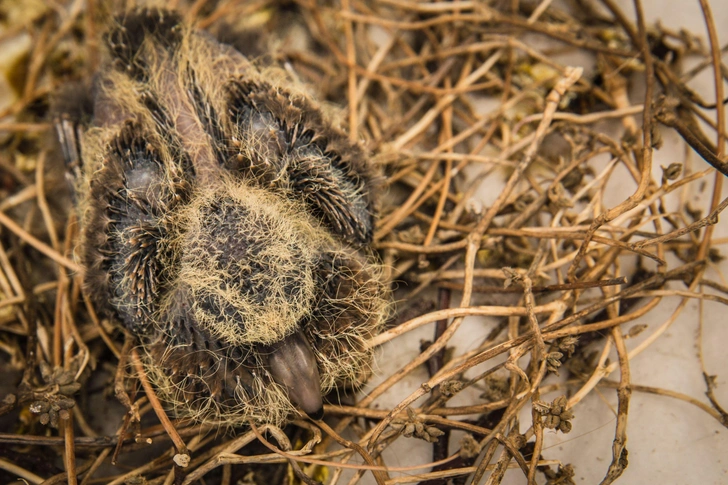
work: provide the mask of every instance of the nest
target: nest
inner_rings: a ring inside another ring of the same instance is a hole
[[[342,111],[341,124],[356,140],[361,138],[385,176],[375,242],[396,298],[396,307],[385,331],[369,340],[369,348],[380,347],[374,379],[358,394],[341,389],[328,395],[324,422],[293,420],[285,429],[269,425],[232,430],[167,417],[137,356],[124,365],[132,345],[113,322],[101,320],[82,290],[80,267],[73,257],[78,232],[48,116],[49,98],[60,86],[91,76],[99,61],[99,35],[109,14],[127,6],[109,2],[60,1],[51,4],[6,1],[0,8],[5,84],[0,86],[0,330],[0,476],[5,483],[20,477],[30,483],[346,483],[373,479],[377,483],[501,483],[509,467],[533,483],[566,484],[587,476],[615,482],[627,468],[630,400],[639,392],[679,401],[708,417],[715,429],[728,426],[728,414],[717,399],[715,365],[707,365],[702,346],[714,338],[704,312],[687,316],[698,328],[696,340],[685,342],[696,359],[703,395],[694,396],[632,380],[633,359],[651,348],[694,301],[719,315],[728,300],[715,226],[728,200],[721,197],[728,170],[725,154],[724,66],[709,3],[701,2],[708,36],[647,23],[640,0],[629,13],[610,0],[577,0],[564,7],[548,1],[363,2],[181,1],[175,7],[220,38],[244,39],[245,53],[284,67],[319,99]],[[603,462],[578,463],[547,444],[579,427],[585,433],[604,423],[579,418],[583,403],[591,397],[617,395]],[[403,468],[391,448],[425,448],[423,459]],[[673,162],[661,166],[654,160],[664,143]],[[425,330],[429,336],[406,361],[401,360]],[[692,86],[701,75],[713,84],[705,94]]]

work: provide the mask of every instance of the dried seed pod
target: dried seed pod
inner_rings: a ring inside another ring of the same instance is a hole
[[[465,434],[460,441],[460,449],[459,454],[461,458],[465,460],[472,459],[478,456],[481,450],[480,443],[470,434]]]
[[[137,338],[141,346],[145,368],[158,393],[177,415],[234,426],[250,419],[281,424],[297,405],[314,418],[322,414],[322,396],[343,383],[360,383],[368,374],[372,354],[365,342],[379,332],[386,316],[389,294],[380,277],[380,268],[368,245],[372,237],[377,175],[360,147],[332,124],[313,100],[281,71],[269,67],[264,73],[234,49],[185,24],[175,13],[157,9],[131,11],[118,18],[105,36],[108,58],[91,88],[93,113],[87,126],[60,104],[57,127],[77,196],[82,227],[79,256],[86,268],[85,285],[95,304]]]
[[[462,390],[464,385],[462,381],[455,380],[444,381],[440,386],[440,391],[443,395],[447,397],[451,397],[455,395]]]
[[[426,434],[425,439],[430,442],[436,442],[440,436],[444,435],[445,432],[436,427],[432,426],[427,426],[425,430]]]
[[[544,417],[544,426],[548,429],[554,429],[558,427],[560,423],[560,419],[559,417],[555,415],[549,414]]]
[[[30,412],[36,414],[44,414],[50,412],[50,404],[45,401],[34,401],[29,407]]]

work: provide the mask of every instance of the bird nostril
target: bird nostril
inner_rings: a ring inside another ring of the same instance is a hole
[[[276,382],[287,390],[289,399],[300,406],[312,419],[319,420],[323,417],[323,406],[318,366],[312,350],[301,332],[297,331],[279,342],[271,346],[268,361],[271,374]]]

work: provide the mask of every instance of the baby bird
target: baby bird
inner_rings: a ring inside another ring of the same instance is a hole
[[[158,394],[176,416],[233,426],[252,421],[281,424],[298,408],[317,420],[323,416],[323,395],[341,385],[362,382],[367,376],[372,356],[366,341],[381,331],[390,297],[375,256],[369,248],[376,211],[377,174],[362,150],[330,122],[315,102],[277,68],[259,69],[235,49],[186,24],[176,12],[144,8],[119,16],[105,36],[107,59],[95,78],[86,100],[64,110],[61,99],[56,126],[75,191],[81,224],[79,257],[85,268],[85,287],[97,307],[137,339],[147,373]]]

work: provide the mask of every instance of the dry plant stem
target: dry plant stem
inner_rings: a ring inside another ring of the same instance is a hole
[[[378,249],[396,249],[400,251],[421,254],[433,254],[450,252],[462,249],[467,246],[467,241],[466,239],[452,243],[449,243],[424,247],[420,245],[390,241],[380,242],[374,246]]]
[[[21,239],[49,258],[66,268],[77,273],[83,273],[83,267],[63,256],[49,246],[33,236],[5,214],[0,211],[0,223],[14,233]]]
[[[456,94],[448,94],[437,100],[436,106],[431,109],[407,132],[394,141],[393,146],[396,150],[406,147],[417,135],[421,134],[444,109],[452,104],[456,98]],[[492,68],[502,55],[502,50],[498,50],[485,62],[469,75],[456,84],[456,89],[466,87],[472,84],[480,78]]]
[[[377,51],[368,64],[366,68],[368,72],[373,73],[379,69],[387,54],[390,53],[397,40],[397,36],[393,34],[387,43],[382,45]],[[366,78],[361,80],[357,86],[355,99],[357,104],[361,102],[370,84],[370,79]]]
[[[652,131],[653,121],[652,104],[654,89],[654,67],[647,36],[643,11],[640,0],[634,1],[638,24],[641,52],[645,68],[645,100],[643,107],[642,145],[640,154],[641,176],[636,191],[624,201],[613,208],[602,213],[596,218],[587,232],[586,237],[582,243],[576,256],[570,266],[567,274],[570,281],[575,281],[578,268],[586,253],[587,247],[597,229],[602,225],[611,221],[620,215],[634,208],[643,199],[651,180],[652,158]]]
[[[214,433],[206,436],[205,431],[201,430],[188,442],[188,450],[194,452],[195,458],[191,460],[187,468],[190,469],[195,469],[207,461],[207,460],[216,453],[213,453],[219,448],[217,447],[201,452],[200,451],[206,448],[208,444],[212,443],[216,439]],[[189,475],[182,477],[177,477],[174,472],[174,470],[170,470],[165,478],[165,482],[172,480],[176,478],[180,481],[189,480]]]
[[[504,446],[500,456],[492,472],[486,481],[484,485],[493,485],[501,483],[505,473],[506,472],[511,461],[517,452],[513,453],[509,447],[505,445],[506,439],[499,435],[495,435],[501,437],[500,442]],[[516,433],[512,430],[509,435],[509,438],[515,436]],[[484,460],[480,464],[486,464]],[[473,484],[477,483],[474,478]]]
[[[387,485],[392,485],[444,479],[461,476],[468,475],[476,471],[476,467],[462,467],[459,468],[406,476],[394,478],[386,482]],[[542,460],[537,463],[537,467],[560,465],[561,463],[556,460]],[[495,465],[488,465],[485,471],[491,471],[495,469]],[[519,464],[510,464],[506,467],[509,469],[517,468]]]
[[[356,451],[365,461],[365,462],[371,466],[376,467],[376,464],[369,453],[362,447],[356,443],[344,439],[324,422],[320,420],[317,424],[323,431],[333,438],[342,446]],[[379,485],[384,484],[390,478],[387,472],[385,471],[376,470],[372,469],[372,474]]]
[[[4,433],[0,433],[0,443],[5,443],[24,446],[44,446],[63,447],[65,443],[65,439],[61,436],[53,437],[24,435],[20,435]],[[76,448],[112,448],[116,446],[119,440],[118,436],[81,437],[76,436],[74,440]],[[157,437],[168,438],[163,428],[159,425],[159,429],[154,428],[140,436],[142,443],[136,447],[132,444],[129,448],[137,448],[144,447],[151,443],[151,439]],[[180,436],[193,436],[202,432],[210,431],[206,428],[203,428],[197,427],[187,428],[179,432]]]
[[[684,81],[688,81],[693,79],[707,68],[712,66],[714,63],[714,58],[712,57],[705,59],[698,63],[693,67],[680,75],[680,80]],[[721,47],[720,52],[720,57],[725,54],[728,50],[728,44]],[[723,76],[725,79],[726,71],[726,66],[721,63],[720,66]]]
[[[97,0],[87,0],[86,5],[86,12],[84,19],[87,40],[86,43],[86,50],[88,58],[88,75],[91,76],[97,71],[100,59],[99,38],[95,21],[97,9]]]
[[[534,444],[534,449],[530,464],[527,478],[529,485],[535,485],[536,481],[537,464],[543,448],[543,428],[542,417],[537,411],[535,406],[532,405],[531,413],[532,421],[532,430],[535,437]],[[536,389],[533,394],[532,399],[532,403],[540,400],[540,390]]]
[[[199,450],[203,446],[215,439],[212,437],[203,438],[202,435],[197,435],[192,438],[187,445],[188,452],[194,452]],[[163,483],[165,485],[172,485],[173,482],[181,485],[181,484],[186,477],[178,469],[178,467],[175,467],[167,473],[167,476]],[[185,468],[189,468],[189,462]],[[177,463],[176,456],[175,458],[175,463]]]
[[[603,120],[616,119],[632,116],[641,113],[644,109],[643,105],[635,105],[612,110],[579,115],[570,113],[556,113],[554,116],[554,121],[566,121],[573,124],[593,124]],[[513,127],[513,131],[517,133],[524,125],[532,122],[541,120],[544,114],[534,114],[526,117]]]
[[[109,482],[107,485],[120,485],[128,483],[128,479],[134,477],[139,477],[143,476],[142,474],[161,466],[165,466],[166,467],[173,463],[171,460],[173,453],[169,451],[151,460],[146,464],[115,478],[114,480]]]
[[[64,319],[62,308],[63,304],[66,299],[68,290],[69,282],[68,277],[63,272],[59,276],[59,284],[55,299],[55,303],[53,323],[53,331],[52,352],[51,356],[54,367],[60,367],[63,362],[63,343],[66,341],[64,333],[65,332]]]
[[[232,477],[232,469],[231,465],[227,464],[223,466],[221,481],[221,485],[230,485]]]
[[[595,288],[616,285],[622,285],[627,283],[626,277],[597,281],[586,281],[567,284],[560,284],[544,286],[534,286],[531,293],[538,293],[560,291],[582,289]],[[520,293],[524,289],[510,287],[506,288],[495,286],[473,285],[473,291],[481,293]],[[438,280],[437,287],[461,290],[465,286],[462,284]]]
[[[0,468],[12,474],[29,483],[36,485],[40,484],[44,482],[43,478],[1,457],[0,458]]]
[[[446,96],[451,95],[456,97],[470,92],[474,92],[495,87],[501,84],[496,81],[488,81],[480,83],[475,83],[463,86],[446,89],[430,87],[430,83],[421,83],[403,80],[399,78],[391,77],[378,74],[372,72],[359,66],[354,66],[355,73],[365,78],[378,81],[382,84],[387,85],[391,85],[404,88],[413,93],[437,95],[438,96]],[[411,141],[417,140],[421,133],[418,133],[413,136]]]
[[[80,485],[88,485],[93,475],[98,469],[102,464],[111,452],[111,448],[107,448],[102,450],[93,462],[91,466],[85,474],[83,479]]]
[[[439,270],[432,273],[432,278],[422,280],[414,290],[408,294],[408,298],[413,298],[419,294],[430,286],[433,280],[437,275],[440,270],[446,270],[456,263],[460,260],[460,254],[455,254],[449,258],[441,265]]]
[[[58,281],[58,294],[64,294],[70,289],[70,294],[65,294],[62,300],[60,300],[61,305],[59,309],[62,318],[64,338],[66,349],[63,360],[65,369],[69,371],[73,359],[79,356],[84,356],[76,372],[75,379],[78,380],[88,364],[90,359],[91,354],[79,332],[74,317],[73,302],[78,301],[80,286],[72,286],[73,281],[69,279],[66,268],[59,267],[58,272],[59,276]],[[72,214],[68,220],[66,230],[66,240],[62,249],[65,256],[71,254],[75,224],[75,218]],[[71,346],[74,341],[78,349],[78,354],[73,356]]]
[[[12,208],[17,206],[29,200],[36,198],[37,194],[37,187],[33,184],[34,185],[29,185],[12,195],[7,197],[0,202],[0,212],[5,212]]]
[[[711,153],[716,153],[718,148],[714,148],[714,144],[709,141],[707,136],[703,133],[701,129],[695,130],[695,120],[689,117],[689,115],[681,113],[682,117],[680,120],[694,128],[693,134],[700,139],[701,143],[711,149]],[[693,105],[690,108],[690,114],[694,115],[700,120],[706,123],[712,130],[717,132],[717,122],[710,118],[700,109]],[[715,109],[716,105],[708,106],[700,106],[706,109]],[[720,64],[725,71],[728,67],[725,64]],[[724,133],[724,138],[726,138],[726,133]]]
[[[438,228],[439,222],[442,217],[444,207],[447,200],[447,197],[450,192],[450,187],[452,172],[452,160],[445,160],[444,173],[444,177],[442,183],[442,189],[430,227],[423,243],[425,247],[430,245]],[[443,112],[442,119],[444,129],[443,136],[446,141],[452,139],[452,106],[448,106]],[[452,153],[452,148],[448,147],[447,152]],[[449,79],[445,81],[449,86]]]
[[[60,248],[58,239],[51,214],[48,205],[45,192],[45,179],[44,172],[46,153],[44,152],[39,155],[36,170],[36,175],[37,199],[38,205],[41,211],[48,235],[51,241],[51,245],[57,252]]]
[[[42,485],[66,484],[70,482],[69,475],[65,472],[56,475],[42,482]],[[93,462],[93,460],[90,460],[85,463],[76,469],[76,471],[79,475],[85,473],[89,469]]]
[[[409,10],[422,13],[440,13],[452,10],[463,11],[471,10],[475,8],[478,3],[471,1],[456,0],[452,2],[444,3],[418,3],[407,0],[379,0],[379,3],[397,6],[405,10]]]
[[[75,424],[78,426],[84,436],[91,437],[98,437],[98,435],[91,427],[87,421],[86,417],[78,405],[73,407],[72,412],[74,419]]]
[[[123,444],[123,438],[129,425],[133,423],[137,424],[140,420],[138,409],[131,401],[127,393],[124,385],[125,373],[127,363],[127,359],[130,354],[134,344],[133,339],[127,335],[124,342],[117,366],[114,381],[114,388],[115,396],[120,403],[128,410],[124,417],[123,423],[118,433],[118,441],[111,459],[111,464],[116,464],[117,458]]]
[[[132,349],[131,353],[132,363],[139,379],[143,386],[148,399],[152,405],[157,416],[167,432],[175,447],[177,454],[184,455],[188,454],[186,445],[169,419],[148,380],[138,353],[136,349]]]
[[[604,344],[595,368],[589,378],[576,393],[575,393],[568,399],[567,409],[571,409],[588,395],[588,394],[598,383],[602,378],[607,376],[611,371],[605,364],[608,358],[612,345],[612,340],[606,340]]]
[[[356,53],[354,41],[352,21],[344,21],[344,30],[346,42],[346,58],[349,69],[348,76],[349,123],[349,136],[352,141],[358,141],[358,113],[357,84],[356,73],[354,69],[356,65]],[[342,0],[341,9],[345,12],[350,11],[349,0]]]
[[[75,485],[78,483],[77,478],[77,474],[75,454],[75,448],[73,422],[73,415],[65,411],[65,417],[61,418],[63,432],[64,432],[65,445],[64,452],[64,463],[66,470],[68,482],[68,485]]]
[[[687,226],[670,232],[658,237],[634,243],[631,246],[637,249],[647,246],[662,243],[673,240],[686,234],[694,232],[707,226],[711,226],[718,223],[719,219],[718,216],[728,205],[728,198],[726,198],[706,217],[699,220]]]
[[[347,468],[362,471],[368,470],[385,472],[392,471],[403,472],[432,467],[453,460],[454,456],[441,461],[407,467],[388,467],[376,465],[362,465],[338,463],[326,461],[304,456],[302,455],[310,452],[310,450],[292,451],[285,451],[276,447],[263,437],[260,431],[254,423],[250,422],[252,432],[263,445],[275,453],[278,458],[277,462],[289,460],[332,467]],[[276,428],[270,427],[266,429],[270,432],[274,431]],[[285,435],[279,430],[280,436],[285,438]]]
[[[401,60],[388,62],[380,67],[379,72],[386,72],[400,68],[423,63],[435,60],[442,60],[444,63],[458,55],[469,54],[485,53],[504,46],[505,41],[497,40],[499,41],[478,42],[441,49],[431,54],[422,54],[412,57],[405,58]]]
[[[507,449],[512,457],[516,462],[527,479],[530,475],[529,465],[525,460],[523,456],[520,452],[514,445],[514,441],[518,439],[520,434],[518,430],[518,426],[514,426],[511,436],[507,439],[501,435],[496,435],[495,439],[501,442],[505,449]],[[538,464],[538,459],[533,462]]]
[[[518,413],[524,404],[528,401],[530,396],[522,398],[513,396],[503,416],[498,424],[489,435],[480,441],[480,446],[491,445],[481,459],[469,483],[473,485],[480,482],[496,450],[495,445],[498,443],[494,439],[497,434],[505,432],[506,428],[517,428],[517,416]],[[489,479],[489,483],[499,483],[502,478],[501,472],[504,473],[510,460],[510,454],[504,449],[500,459]],[[498,482],[493,479],[498,477]],[[514,427],[513,421],[516,421]],[[528,394],[531,394],[529,390]]]
[[[519,277],[518,281],[524,289],[524,295],[525,305],[528,312],[528,320],[531,332],[535,335],[535,344],[532,349],[532,359],[529,365],[539,370],[544,364],[545,344],[539,326],[537,318],[533,310],[535,305],[532,289],[532,281],[528,274]],[[540,456],[543,443],[543,428],[540,417],[533,404],[540,400],[540,394],[538,388],[541,379],[532,379],[531,386],[532,394],[531,398],[532,402],[532,409],[533,427],[536,438],[530,466],[526,472],[527,480],[529,485],[535,485],[536,464]],[[530,268],[529,273],[536,269],[537,265],[535,264]],[[540,376],[544,375],[539,371]],[[520,457],[520,453],[516,456]]]
[[[437,162],[432,162],[422,180],[416,189],[411,194],[406,201],[391,214],[384,218],[380,222],[381,226],[377,231],[374,238],[376,241],[382,238],[403,220],[416,202],[436,173],[438,166]],[[412,245],[418,247],[420,245]]]
[[[704,301],[713,301],[728,304],[728,298],[721,297],[717,295],[707,294],[701,292],[699,293],[694,293],[689,291],[669,290],[652,290],[634,294],[634,297],[645,297],[662,296],[660,297],[669,296],[678,296],[688,298],[695,298]]]
[[[193,472],[189,473],[186,478],[184,483],[193,483],[199,480],[212,470],[226,463],[221,458],[226,455],[235,453],[241,448],[256,439],[255,434],[251,431],[211,450],[209,460],[196,468]],[[206,456],[202,456],[195,459],[200,459],[204,460]],[[267,429],[264,425],[263,430]],[[239,457],[239,454],[234,456]]]
[[[43,23],[43,27],[39,34],[34,40],[33,49],[30,54],[30,61],[28,67],[27,79],[24,88],[21,101],[21,106],[29,102],[36,87],[36,83],[41,69],[45,61],[44,50],[47,55],[50,51],[48,48],[44,49],[47,44],[48,37],[53,27],[53,19],[49,18]]]
[[[432,281],[436,281],[452,279],[462,279],[465,273],[464,269],[455,269],[451,270],[426,272],[413,275],[412,279],[419,282],[428,280]],[[485,278],[505,280],[506,276],[502,269],[490,268],[475,268],[472,273],[474,278]],[[517,291],[521,291],[519,288]]]
[[[632,391],[637,392],[642,392],[661,396],[670,397],[690,404],[703,411],[724,426],[728,428],[728,415],[722,415],[712,407],[688,395],[667,389],[659,388],[632,383],[630,386]],[[620,386],[619,382],[613,381],[606,379],[602,379],[599,384],[599,387],[616,389]]]
[[[230,18],[243,18],[263,8],[272,2],[269,0],[259,0],[261,1],[246,2],[241,5],[235,5],[235,2],[228,5],[224,5],[218,8],[211,14],[198,22],[198,26],[202,29],[206,29],[213,23],[226,16],[230,16]],[[205,2],[199,2],[203,4]]]
[[[721,75],[720,48],[711,9],[709,3],[704,0],[700,0],[701,8],[705,19],[710,41],[713,66],[714,71],[715,95],[717,104],[721,102],[724,98],[724,90],[723,81]],[[722,160],[725,154],[725,109],[717,109],[717,157]],[[716,174],[711,204],[711,212],[715,212],[722,189],[723,179],[720,175]],[[698,249],[698,258],[705,258],[713,231],[713,226],[708,226]]]
[[[439,425],[448,429],[454,429],[466,431],[475,434],[485,436],[492,431],[490,429],[470,424],[466,422],[443,418],[443,417],[435,415],[423,414],[422,417],[425,422]],[[440,408],[440,412],[448,417],[449,413],[446,409]],[[433,410],[437,412],[437,409]]]
[[[429,189],[420,196],[403,212],[397,215],[401,224],[403,219],[410,216],[435,195],[439,191],[446,187],[446,179],[443,178],[430,186]],[[421,180],[417,187],[418,190],[421,185],[427,186],[430,180]],[[456,167],[455,171],[459,171],[466,163],[462,162]],[[443,198],[446,200],[452,197],[449,193]],[[436,163],[433,163],[434,166],[440,166]]]
[[[487,405],[478,405],[476,410],[469,410],[458,413],[458,408],[451,407],[430,409],[418,408],[413,410],[425,421],[429,423],[438,424],[451,429],[459,429],[475,434],[482,435],[486,435],[493,430],[461,421],[442,418],[446,416],[460,414],[473,414],[494,409],[505,407],[506,403],[502,401],[497,403],[491,403]],[[364,417],[378,419],[385,417],[390,412],[386,410],[364,409],[356,407],[325,405],[326,413],[338,415],[357,417]],[[399,416],[405,418],[406,415]],[[423,464],[422,468],[426,468]]]
[[[709,164],[722,174],[728,177],[728,162],[723,160],[713,152],[712,147],[706,146],[699,136],[694,133],[692,128],[687,126],[673,111],[667,108],[663,108],[658,104],[658,110],[655,115],[656,119],[661,123],[668,127],[675,129],[690,146]]]
[[[104,329],[92,304],[86,292],[82,292],[85,305],[91,319],[99,334],[106,345],[118,359],[122,358],[120,352],[115,343],[111,339],[111,338]]]
[[[511,456],[517,463],[526,477],[528,478],[530,474],[529,471],[529,467],[521,453],[516,449],[512,440],[517,439],[519,436],[517,422],[508,438],[506,438],[499,434],[493,437],[501,443]]]
[[[624,314],[612,319],[608,319],[598,323],[590,324],[585,324],[566,328],[559,330],[544,333],[545,340],[552,340],[569,336],[580,335],[607,329],[633,321],[643,316],[656,307],[660,302],[661,298],[654,298],[643,306],[633,312]],[[635,293],[637,296],[639,293]]]
[[[720,47],[716,28],[710,4],[707,0],[699,0],[706,24],[710,44],[713,69],[715,93],[715,102],[718,107],[716,115],[717,119],[717,157],[722,161],[725,153],[725,130],[726,126],[725,115],[725,110],[720,108],[722,102],[725,98],[724,93],[724,86],[722,76]]]
[[[611,334],[619,359],[620,377],[620,381],[618,389],[618,398],[617,421],[614,440],[612,447],[612,452],[613,458],[606,475],[601,484],[606,485],[612,483],[621,476],[628,464],[626,444],[627,438],[627,432],[626,434],[631,389],[629,359],[626,347],[619,327],[613,327]]]
[[[414,329],[439,320],[453,318],[460,318],[466,316],[528,316],[529,310],[525,307],[486,306],[481,307],[451,308],[432,312],[415,318],[377,336],[370,339],[367,343],[368,347],[373,348]],[[556,301],[530,309],[536,314],[551,313],[561,308],[564,303]]]
[[[0,275],[2,279],[0,283],[4,292],[8,295],[16,294],[18,296],[26,297],[25,292],[11,263],[7,253],[3,246],[0,244],[0,264],[2,267],[3,271]]]
[[[576,322],[594,312],[602,309],[614,302],[631,296],[639,292],[652,287],[662,285],[666,281],[691,275],[705,265],[704,261],[695,261],[663,273],[659,273],[636,284],[635,284],[613,296],[608,297],[599,302],[589,306],[559,321],[547,324],[542,328],[542,332],[551,332],[568,326]]]

